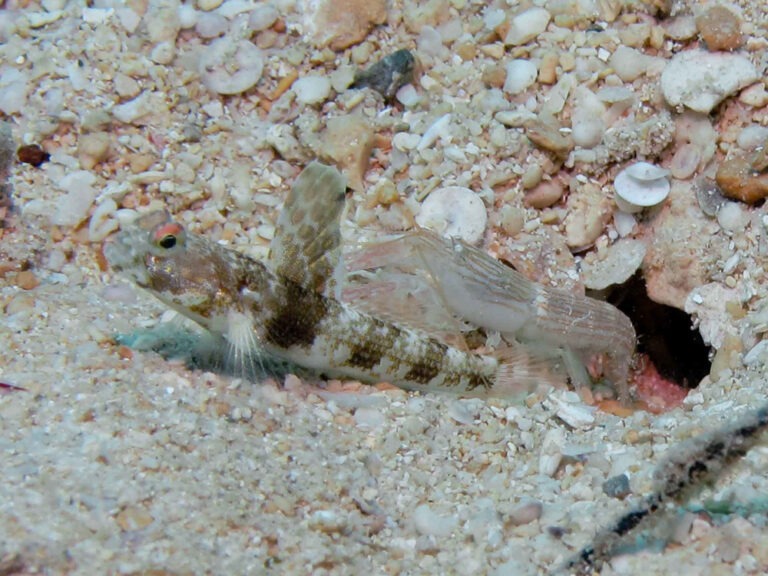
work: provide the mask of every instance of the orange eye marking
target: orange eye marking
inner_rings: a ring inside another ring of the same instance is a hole
[[[165,237],[169,235],[178,236],[182,234],[184,230],[180,224],[173,222],[159,226],[154,232],[153,235],[153,239],[156,243],[161,240]]]

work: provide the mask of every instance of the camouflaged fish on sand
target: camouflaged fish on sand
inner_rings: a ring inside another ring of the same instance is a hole
[[[481,251],[457,241],[446,241],[427,231],[419,231],[374,248],[370,253],[403,261],[409,258],[426,267],[437,288],[440,303],[452,314],[479,327],[502,333],[506,342],[492,353],[473,353],[464,346],[449,343],[434,332],[417,328],[427,323],[395,313],[399,293],[388,293],[388,314],[379,314],[343,301],[340,224],[345,200],[345,180],[335,169],[316,162],[309,165],[297,179],[280,213],[268,260],[259,261],[184,230],[164,212],[147,213],[105,246],[105,255],[114,270],[124,274],[178,312],[225,339],[241,362],[254,363],[265,353],[330,377],[357,379],[366,382],[386,381],[406,389],[451,391],[465,395],[515,397],[542,386],[561,385],[564,376],[555,368],[564,364],[572,378],[583,380],[583,361],[589,354],[604,353],[608,361],[607,373],[626,398],[626,379],[636,336],[629,321],[621,312],[607,304],[535,284]]]

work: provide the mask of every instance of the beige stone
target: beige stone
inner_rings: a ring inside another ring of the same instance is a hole
[[[361,42],[375,25],[383,24],[387,19],[386,0],[304,0],[303,7],[305,26],[317,48],[328,47],[335,51],[339,51]]]
[[[322,158],[338,166],[347,177],[349,186],[353,189],[359,191],[364,189],[363,180],[368,164],[374,141],[373,129],[365,118],[360,115],[354,114],[334,118],[328,121],[327,127],[317,141],[318,149],[314,151]]]

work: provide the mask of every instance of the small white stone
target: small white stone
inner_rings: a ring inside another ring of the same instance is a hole
[[[574,91],[575,102],[571,116],[572,130],[571,135],[575,144],[585,148],[591,148],[599,144],[602,139],[605,129],[603,118],[605,107],[600,100],[588,87],[578,86]]]
[[[248,28],[255,32],[260,32],[269,28],[272,27],[279,17],[279,11],[271,4],[266,3],[264,4],[260,4],[250,13],[248,21]]]
[[[744,355],[743,361],[746,366],[751,366],[761,364],[765,364],[768,359],[768,340],[762,340],[755,345],[751,350]]]
[[[179,7],[178,16],[181,29],[190,29],[194,27],[198,20],[198,13],[192,5],[188,4],[183,4]]]
[[[503,91],[514,95],[523,92],[535,82],[538,72],[536,65],[531,61],[523,59],[514,59],[507,64],[506,71],[506,79],[503,87]]]
[[[138,95],[141,90],[139,84],[134,78],[122,73],[117,73],[114,78],[113,81],[115,91],[122,99],[129,99]]]
[[[440,32],[430,26],[423,26],[417,39],[417,50],[421,53],[431,56],[439,57],[445,50]]]
[[[131,34],[135,32],[141,22],[141,16],[131,9],[126,7],[120,7],[122,8],[117,8],[116,13],[119,21],[127,33]]]
[[[406,107],[412,107],[416,105],[422,100],[414,85],[410,83],[401,87],[397,92],[395,96],[398,101]]]
[[[623,238],[631,234],[638,222],[632,214],[619,210],[614,213],[614,225],[619,236]]]
[[[205,11],[209,11],[213,10],[217,8],[222,4],[223,0],[198,0],[197,5],[199,9]]]
[[[356,410],[354,416],[355,422],[358,427],[368,429],[373,429],[381,427],[385,421],[385,417],[379,409],[368,407],[361,407]]]
[[[90,171],[80,170],[68,174],[59,181],[58,185],[65,193],[57,199],[50,222],[55,225],[73,227],[84,221],[96,197],[96,190],[92,187],[97,179]]]
[[[417,148],[419,150],[424,150],[430,147],[440,138],[448,135],[451,118],[451,114],[449,113],[437,119],[423,134]]]
[[[421,139],[421,135],[404,132],[399,132],[393,137],[392,142],[393,146],[398,150],[405,152],[416,149]]]
[[[211,90],[219,94],[231,95],[241,93],[253,87],[260,80],[263,70],[264,62],[262,53],[255,45],[246,40],[238,41],[228,37],[224,37],[213,41],[209,46],[204,49],[200,58],[200,70],[204,84]]]
[[[585,260],[582,266],[582,276],[586,287],[595,290],[602,290],[610,286],[623,283],[633,275],[641,265],[646,253],[645,243],[640,240],[629,238],[619,240],[608,248],[605,255],[595,261]]]
[[[56,21],[65,15],[63,10],[57,10],[52,12],[31,12],[26,14],[26,19],[29,27],[34,29],[43,27]]]
[[[618,46],[609,60],[609,65],[614,69],[621,80],[628,82],[632,82],[647,71],[652,58],[633,48],[625,46]]]
[[[470,244],[476,244],[481,240],[487,224],[487,212],[484,204],[477,194],[470,189],[458,186],[449,186],[434,191],[424,200],[415,221],[422,227],[431,229],[444,237],[457,237]]]
[[[551,18],[550,14],[546,9],[538,7],[533,7],[522,12],[513,17],[508,31],[503,42],[507,45],[517,46],[528,43],[535,38],[545,30]]]
[[[117,209],[117,204],[113,199],[107,198],[95,209],[89,222],[89,240],[92,242],[100,242],[107,236],[118,228],[118,221],[112,218]]]
[[[121,122],[126,123],[135,123],[136,121],[153,112],[149,93],[145,92],[135,98],[122,104],[112,107],[112,113],[115,118]]]
[[[746,220],[744,212],[742,209],[740,204],[736,202],[727,202],[721,206],[717,214],[717,220],[722,229],[727,232],[735,232],[742,229]]]
[[[745,55],[720,52],[710,52],[702,50],[689,50],[676,54],[667,64],[661,76],[661,86],[664,97],[668,104],[672,106],[683,105],[695,111],[707,114],[720,102],[740,89],[754,82],[759,77],[756,68]]]
[[[114,13],[114,9],[110,8],[89,8],[85,7],[82,12],[83,22],[94,25],[100,25],[107,21]]]
[[[578,429],[586,429],[591,428],[595,420],[594,414],[597,409],[586,405],[582,403],[573,403],[562,400],[556,393],[549,395],[543,404],[554,411],[557,416],[567,424],[573,428]]]
[[[737,143],[741,149],[750,151],[760,147],[768,145],[768,127],[757,125],[750,125],[741,130],[737,138]]]
[[[21,112],[25,107],[29,90],[29,84],[27,76],[23,73],[15,68],[8,68],[2,71],[0,78],[0,110],[7,115],[12,115]]]
[[[165,41],[157,44],[152,50],[150,54],[150,59],[157,64],[166,65],[170,64],[173,60],[175,56],[175,42]]]
[[[292,88],[295,93],[298,103],[304,105],[311,105],[324,102],[329,96],[331,92],[331,83],[330,79],[324,76],[306,76],[295,81]]]
[[[195,30],[200,37],[205,39],[209,39],[224,35],[229,28],[230,23],[225,17],[215,13],[201,13],[196,25]]]
[[[413,513],[413,520],[416,530],[424,535],[442,538],[448,537],[457,525],[457,519],[453,517],[444,517],[437,514],[427,504],[423,504],[416,507]]]
[[[746,105],[754,107],[762,107],[768,104],[768,92],[763,82],[758,82],[753,85],[743,90],[739,96],[739,100]]]

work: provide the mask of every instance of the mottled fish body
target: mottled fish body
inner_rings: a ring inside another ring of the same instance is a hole
[[[115,271],[128,275],[134,282],[209,331],[226,339],[241,362],[253,362],[264,352],[328,376],[357,379],[367,382],[386,381],[407,389],[452,391],[466,395],[495,396],[517,396],[541,385],[552,385],[548,364],[524,346],[512,346],[491,354],[478,354],[452,346],[414,327],[380,318],[340,301],[340,221],[347,186],[336,169],[312,162],[298,178],[279,217],[268,261],[262,262],[186,231],[164,213],[147,214],[105,247],[105,255]]]

